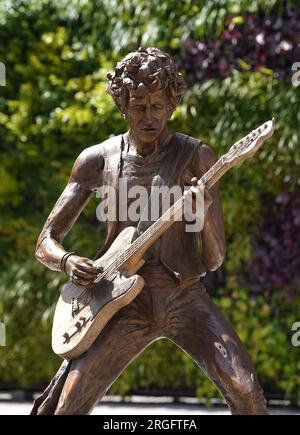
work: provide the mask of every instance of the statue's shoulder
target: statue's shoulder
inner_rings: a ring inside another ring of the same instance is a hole
[[[192,137],[188,135],[181,133],[175,132],[174,135],[177,142],[183,147],[187,149],[191,149],[191,151],[195,150],[201,146],[202,145],[202,141],[198,139]]]
[[[184,147],[189,148],[196,151],[203,159],[206,159],[212,161],[216,159],[216,155],[212,148],[201,140],[181,133],[175,132],[175,136],[178,142]]]
[[[103,142],[98,145],[97,144],[98,150],[100,155],[104,157],[108,157],[113,154],[118,153],[119,154],[123,136],[121,133],[120,135],[114,136],[109,138]]]
[[[213,149],[201,140],[181,133],[175,133],[175,136],[180,147],[183,147],[184,152],[186,152],[190,159],[190,163],[192,167],[196,169],[195,173],[198,173],[198,168],[202,168],[202,174],[217,161],[217,156]]]
[[[97,166],[104,158],[117,152],[118,154],[120,151],[121,142],[122,138],[122,134],[117,136],[114,136],[108,139],[103,142],[89,147],[83,150],[78,157],[76,161],[79,165],[83,165],[87,167],[91,167],[95,165]]]
[[[118,135],[110,138],[101,143],[91,146],[85,149],[80,153],[75,162],[73,168],[71,177],[81,184],[87,185],[98,185],[100,181],[101,177],[101,173],[104,167],[106,159],[115,154],[120,152],[121,141],[122,139],[122,135]]]
[[[122,135],[117,135],[119,136],[115,136],[111,137],[104,141],[98,144],[89,147],[85,149],[80,153],[79,157],[92,161],[99,158],[107,156],[116,152],[119,153],[122,139]]]

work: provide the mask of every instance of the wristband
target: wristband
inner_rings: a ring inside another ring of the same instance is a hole
[[[66,252],[63,256],[60,261],[60,270],[65,273],[66,273],[65,269],[65,265],[68,258],[72,255],[76,255],[76,253],[74,252]]]

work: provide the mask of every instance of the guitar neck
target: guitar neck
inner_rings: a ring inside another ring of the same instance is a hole
[[[232,166],[227,163],[225,163],[224,159],[224,155],[201,177],[201,179],[202,183],[209,189],[228,171],[231,167]]]

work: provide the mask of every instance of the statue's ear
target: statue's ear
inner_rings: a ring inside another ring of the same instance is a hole
[[[126,119],[127,119],[127,107],[124,105],[120,105],[120,108],[119,109],[123,118]]]

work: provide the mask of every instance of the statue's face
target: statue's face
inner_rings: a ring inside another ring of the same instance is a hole
[[[168,103],[165,91],[150,92],[146,90],[145,92],[134,93],[134,91],[130,91],[128,106],[125,115],[128,120],[130,127],[137,139],[145,143],[150,143],[156,141],[159,137],[164,128],[169,117]]]

